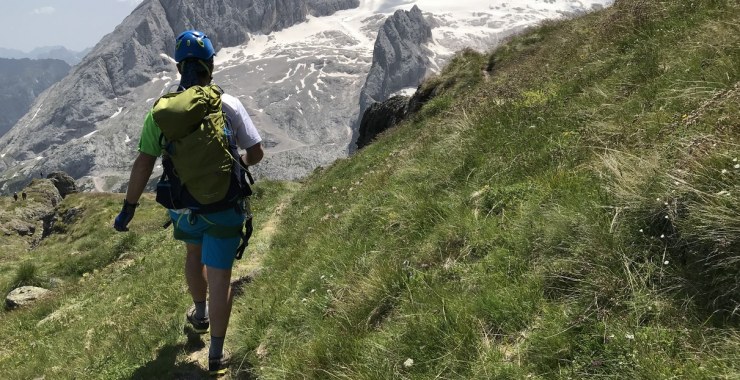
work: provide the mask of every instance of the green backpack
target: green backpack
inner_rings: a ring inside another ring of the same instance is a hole
[[[156,201],[169,209],[189,208],[193,213],[211,213],[233,208],[247,215],[243,228],[238,227],[234,234],[241,237],[242,241],[236,252],[236,258],[241,259],[253,230],[251,213],[248,198],[252,193],[249,185],[254,183],[251,175],[247,169],[241,165],[235,134],[228,124],[222,109],[221,96],[223,92],[216,84],[207,86],[194,86],[184,91],[163,95],[153,106],[152,115],[154,121],[161,131],[160,143],[163,147],[163,173],[157,185]]]
[[[213,204],[224,199],[230,187],[232,168],[234,158],[230,152],[225,119],[221,106],[221,90],[217,85],[209,86],[194,86],[182,92],[168,94],[161,97],[154,105],[152,113],[155,122],[161,131],[165,141],[164,160],[171,160],[175,173],[181,184],[194,199],[201,205]]]

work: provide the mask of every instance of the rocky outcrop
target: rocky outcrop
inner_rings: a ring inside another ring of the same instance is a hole
[[[0,209],[0,231],[5,236],[17,235],[31,247],[37,245],[40,241],[51,233],[57,218],[56,206],[62,201],[62,197],[55,186],[53,181],[49,179],[34,179],[27,187],[22,190],[26,195],[26,199],[15,201],[14,207],[7,210]]]
[[[20,307],[28,305],[48,294],[50,291],[43,288],[32,286],[23,286],[13,290],[6,296],[5,305],[6,309],[11,310]]]
[[[356,143],[358,150],[369,144],[377,135],[401,122],[406,117],[408,102],[408,98],[403,96],[395,96],[381,103],[374,103],[364,112],[359,129],[359,135]]]
[[[79,192],[75,182],[73,178],[67,174],[63,172],[53,172],[47,176],[47,179],[51,180],[53,184],[59,192],[60,196],[64,198],[69,194]]]
[[[432,35],[430,26],[423,16],[421,10],[415,5],[410,11],[397,11],[390,17],[386,21],[379,32],[374,47],[372,65],[360,95],[360,105],[359,116],[356,124],[357,130],[365,111],[372,103],[385,101],[392,93],[408,87],[416,87],[425,76],[429,64],[428,55],[421,46],[430,40]]]
[[[63,61],[54,59],[33,60],[29,59],[8,59],[0,58],[0,136],[4,135],[20,118],[26,114],[37,97],[45,90],[68,74],[71,67]]]

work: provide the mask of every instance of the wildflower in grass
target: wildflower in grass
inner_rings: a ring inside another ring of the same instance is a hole
[[[660,236],[661,239],[665,238],[665,236],[666,235],[662,234]]]
[[[405,368],[409,368],[409,367],[413,366],[414,362],[414,360],[410,358],[407,358],[404,362],[403,364]]]
[[[634,340],[635,338],[634,334],[628,333],[626,335],[625,333],[625,338],[629,340]]]
[[[668,265],[669,263],[669,261],[667,260],[666,261],[665,260],[663,264],[665,265]]]

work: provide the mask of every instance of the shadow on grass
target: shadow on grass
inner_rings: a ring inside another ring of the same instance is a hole
[[[156,358],[138,369],[131,375],[131,379],[176,379],[180,380],[201,379],[209,379],[208,372],[197,363],[189,362],[185,362],[177,363],[178,354],[183,352],[192,353],[204,349],[206,346],[202,339],[202,335],[196,333],[186,328],[187,342],[180,344],[163,346],[159,351]]]
[[[236,279],[231,282],[232,292],[233,297],[240,297],[244,292],[244,287],[249,284],[253,281],[253,275],[247,275]]]

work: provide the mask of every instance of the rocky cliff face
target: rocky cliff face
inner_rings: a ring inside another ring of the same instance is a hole
[[[260,32],[265,34],[288,27],[306,20],[306,15],[321,16],[329,15],[339,10],[355,7],[359,4],[359,0],[255,0],[247,2],[240,0],[198,1],[193,0],[160,0],[163,7],[166,11],[168,24],[175,31],[180,31],[192,28],[202,30],[211,36],[216,48],[234,46],[244,43],[248,40],[247,32]]]
[[[429,53],[425,51],[423,44],[428,43],[432,36],[431,27],[418,7],[414,6],[410,11],[397,11],[386,20],[378,34],[373,51],[373,62],[365,83],[360,94],[360,106],[359,115],[356,125],[361,122],[362,116],[372,103],[385,101],[392,93],[407,87],[416,87],[423,78],[429,65]]]
[[[31,110],[17,122],[13,129],[0,138],[0,188],[7,193],[19,189],[38,172],[64,171],[78,179],[98,169],[104,175],[106,171],[126,171],[136,151],[135,146],[143,118],[152,101],[163,93],[163,82],[176,83],[176,72],[170,55],[174,48],[174,37],[183,30],[193,28],[202,30],[211,36],[218,47],[238,45],[246,42],[251,31],[267,33],[304,21],[308,15],[322,15],[357,5],[359,0],[254,0],[247,3],[239,0],[146,0],[110,34],[105,36],[70,74],[38,99]],[[117,183],[96,183],[89,185],[101,189],[120,189],[126,181],[122,179]]]
[[[45,90],[68,74],[71,67],[63,61],[54,59],[33,60],[27,59],[8,59],[0,58],[0,136],[4,135],[22,116],[26,114],[36,98]]]

